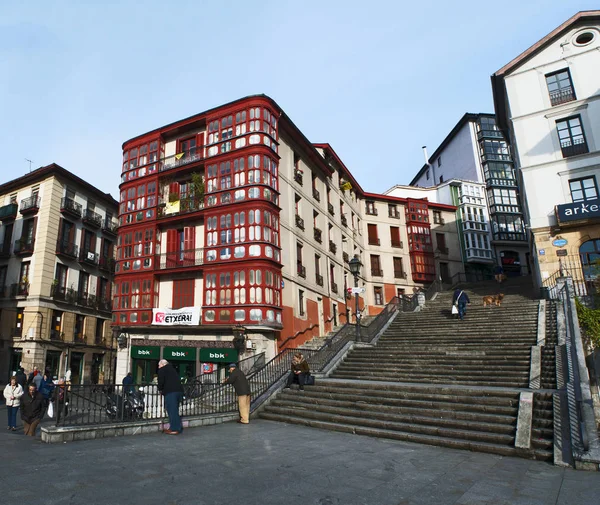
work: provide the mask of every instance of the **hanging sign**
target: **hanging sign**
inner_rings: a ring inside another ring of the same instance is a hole
[[[200,321],[200,307],[185,307],[183,308],[174,310],[172,309],[153,308],[153,316],[152,325],[198,325]]]

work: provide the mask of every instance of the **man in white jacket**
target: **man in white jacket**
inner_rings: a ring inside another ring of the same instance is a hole
[[[15,376],[10,378],[10,383],[5,388],[3,393],[6,400],[8,419],[8,430],[16,431],[16,424],[17,414],[20,404],[20,400],[24,392],[20,384],[18,384]]]

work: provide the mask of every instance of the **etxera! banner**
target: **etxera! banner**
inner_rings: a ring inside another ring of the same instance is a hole
[[[171,309],[153,308],[153,316],[152,325],[198,325],[200,321],[200,308],[196,307],[186,307],[179,309]]]

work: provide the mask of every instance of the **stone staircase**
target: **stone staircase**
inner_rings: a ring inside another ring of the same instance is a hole
[[[551,303],[546,305],[546,345],[542,350],[542,390],[529,390],[531,347],[537,345],[537,334],[539,301],[531,298],[522,285],[490,285],[467,290],[472,303],[463,322],[452,318],[450,313],[452,293],[441,293],[420,312],[399,314],[375,345],[357,345],[334,370],[329,378],[317,379],[317,384],[301,392],[293,389],[280,392],[260,413],[261,418],[360,434],[498,454],[548,460],[553,458],[553,390],[556,386],[554,355],[556,336],[556,311]],[[534,392],[530,448],[515,447],[520,397],[522,391]],[[494,294],[500,291],[507,293],[501,307],[483,307],[480,294]]]

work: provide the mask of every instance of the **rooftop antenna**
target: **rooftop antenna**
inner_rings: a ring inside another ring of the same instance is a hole
[[[31,172],[31,170],[32,160],[26,159],[24,160],[28,162],[29,162],[29,172]]]

